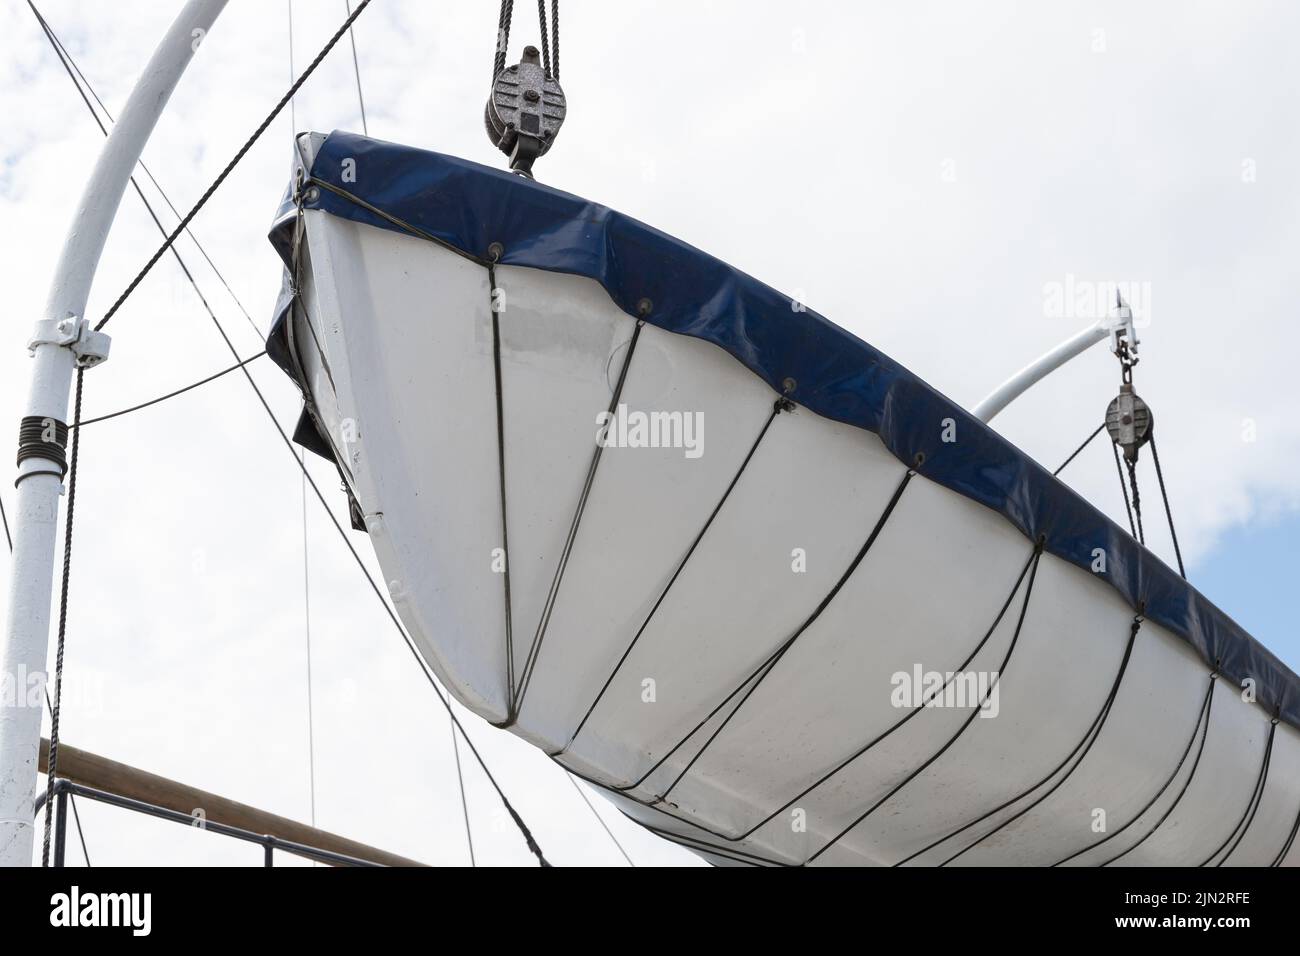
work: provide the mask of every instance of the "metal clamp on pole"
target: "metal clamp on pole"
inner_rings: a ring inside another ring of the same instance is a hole
[[[60,320],[49,319],[37,321],[35,331],[27,346],[29,352],[34,356],[39,345],[50,344],[70,348],[75,356],[75,363],[77,368],[91,368],[100,364],[108,358],[112,340],[108,334],[92,330],[85,318],[68,317]]]

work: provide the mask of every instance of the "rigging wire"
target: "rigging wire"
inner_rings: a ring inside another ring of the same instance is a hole
[[[0,495],[0,521],[3,525],[6,541],[8,546],[8,550],[12,553],[13,547],[12,537],[10,531],[3,503],[3,497]]]
[[[305,681],[307,700],[307,717],[310,807],[312,826],[316,824],[316,790],[314,748],[314,723],[310,601],[310,574],[308,534],[306,472],[304,452],[300,451],[298,457],[302,475],[300,479],[303,552],[303,583],[305,658]],[[292,0],[287,0],[288,27],[287,36],[289,75],[292,83],[294,73]],[[290,100],[291,132],[291,144],[296,136],[296,99],[291,95]]]
[[[291,83],[295,75],[294,58],[294,48],[293,39],[294,35],[293,20],[293,0],[286,0],[287,16],[287,37],[289,74]],[[289,100],[291,135],[291,140],[297,135],[296,109],[296,100],[291,91]]]
[[[532,852],[542,866],[550,866],[524,821],[512,805],[476,747],[451,709],[450,703],[394,613],[316,484],[297,455],[291,442],[210,306],[203,300],[209,315],[228,347],[240,364],[236,366],[242,371],[291,456],[298,466],[391,621],[483,771]],[[370,0],[363,0],[347,21],[331,39],[194,206],[174,231],[168,235],[137,186],[142,201],[167,239],[119,298],[99,324],[100,329],[122,305],[165,251],[171,251],[180,263],[180,256],[173,247],[174,240],[188,224],[310,75],[348,27],[369,4]],[[72,463],[69,474],[70,492],[74,483],[78,431],[74,430]],[[45,25],[46,35],[57,49],[61,49],[51,30]],[[78,373],[78,403],[81,395],[81,377]],[[186,275],[197,290],[197,284],[186,268]],[[51,767],[55,753],[52,738]],[[73,428],[79,423],[79,408]],[[72,512],[71,497],[69,503],[69,520]]]
[[[69,427],[83,427],[87,425],[115,418],[149,407],[190,391],[235,371],[267,355],[267,351],[263,350],[248,358],[197,381],[183,387],[150,400],[110,413],[83,420],[78,425]]]
[[[35,6],[33,0],[28,0],[28,4],[83,102],[103,135],[107,137],[110,132],[98,115],[87,94],[102,103],[55,33]],[[177,250],[173,247],[170,252],[207,311],[212,315],[212,309],[193,275]],[[141,202],[160,232],[166,235],[166,229],[137,181],[132,175],[130,182]],[[207,259],[242,312],[252,325],[259,338],[264,339],[253,320],[210,258]],[[154,178],[148,175],[166,203],[171,204]],[[192,240],[198,245],[197,239],[186,230]],[[200,252],[207,258],[207,254],[200,248]]]
[[[1065,461],[1052,472],[1054,477],[1059,475],[1105,428],[1105,422],[1102,422],[1084,441]]]
[[[412,655],[441,703],[447,712],[521,833],[530,850],[537,858],[541,866],[550,866],[525,823],[508,799],[452,710],[449,700],[437,683],[431,671],[393,610],[328,504],[323,493],[299,458],[291,440],[272,411],[263,393],[246,369],[242,369],[246,378],[293,460],[299,467],[316,497],[326,512],[338,534]],[[235,348],[218,323],[218,328],[232,353]]]
[[[349,32],[356,83],[363,133],[368,136],[368,125],[362,88],[354,29],[349,26]],[[350,17],[351,13],[350,0],[345,0],[345,7]]]
[[[74,84],[101,130],[107,136],[107,130],[95,110],[86,99],[87,92],[111,124],[116,122],[114,117],[75,61],[67,51],[60,40],[34,5],[33,0],[28,0],[28,4],[70,76],[75,72]],[[243,315],[256,335],[265,342],[265,337],[229,283],[193,232],[187,228],[185,232]],[[181,214],[141,158],[137,164],[172,213],[179,221]],[[132,184],[139,192],[139,187],[132,177]]]
[[[175,228],[125,288],[94,328],[98,332],[109,322],[166,251],[171,249],[176,239],[186,228],[283,109],[360,15],[369,5],[372,0],[361,0],[358,6],[321,49],[313,60],[234,155]]]
[[[92,868],[82,827],[77,806],[75,794],[69,793],[69,801],[72,809],[77,831],[87,868]]]
[[[579,794],[584,802],[591,811],[630,867],[636,866],[618,839],[606,823],[572,774],[566,773],[567,777]]]
[[[64,556],[60,588],[60,608],[56,650],[55,693],[51,711],[51,724],[47,779],[46,809],[42,853],[42,865],[48,867],[52,820],[53,785],[57,775],[58,742],[61,711],[61,690],[66,641],[68,595],[70,582],[79,440],[84,388],[84,369],[77,369],[70,464],[68,471],[68,507],[65,521]],[[108,131],[83,90],[71,65],[70,57],[32,1],[28,0],[28,4],[78,93],[102,133],[107,137]],[[181,231],[179,226],[155,258],[155,262],[168,247],[211,316],[215,316],[185,263],[171,244]],[[158,228],[166,235],[165,229],[133,176],[130,182]]]
[[[452,720],[449,724],[462,806],[469,855],[471,867],[477,866],[464,783],[455,724]]]
[[[1173,545],[1180,573],[1185,581],[1187,577],[1175,528],[1170,505],[1160,463],[1153,429],[1150,440],[1153,460]]]
[[[307,506],[307,491],[304,463],[303,470],[304,477],[301,482],[301,501],[303,540],[303,592],[305,628],[307,712],[311,822],[312,826],[316,827],[316,791],[314,745],[314,723],[310,600],[310,575]],[[299,452],[300,465],[305,453]]]

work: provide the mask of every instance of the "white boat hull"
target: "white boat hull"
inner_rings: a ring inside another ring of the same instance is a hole
[[[722,348],[636,321],[591,278],[496,265],[496,333],[488,268],[429,241],[307,209],[291,338],[312,405],[365,521],[397,612],[436,675],[467,708],[542,748],[563,766],[599,785],[632,818],[722,864],[1197,865],[1216,853],[1231,866],[1300,862],[1300,841],[1279,861],[1300,809],[1300,735],[1220,680],[1188,643],[1148,619],[1134,631],[1135,611],[1098,576],[1043,552],[999,514],[907,468],[872,434],[795,406],[773,414],[779,395]],[[639,447],[626,429],[595,458],[600,418],[614,400],[628,413],[683,413],[675,447]],[[969,674],[974,696],[915,709],[928,672]],[[855,759],[847,760],[910,713],[907,720]],[[1267,783],[1254,797],[1267,754]]]

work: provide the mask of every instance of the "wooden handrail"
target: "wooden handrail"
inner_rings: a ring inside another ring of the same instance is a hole
[[[59,777],[95,789],[189,815],[200,809],[205,820],[387,866],[411,867],[425,864],[324,831],[285,817],[279,816],[65,744],[60,742],[57,769]],[[40,772],[47,772],[49,742],[42,737],[39,761]]]

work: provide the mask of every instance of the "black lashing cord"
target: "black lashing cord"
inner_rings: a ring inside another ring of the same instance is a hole
[[[1223,841],[1198,867],[1206,867],[1227,847],[1227,852],[1215,866],[1221,866],[1237,847],[1252,823],[1262,797],[1268,774],[1278,720],[1274,718],[1271,722],[1265,749],[1252,793],[1241,818]]]
[[[624,795],[675,820],[730,843],[737,843],[748,838],[799,800],[816,789],[892,734],[944,692],[949,684],[963,671],[985,646],[1005,617],[1037,556],[1035,547],[1021,569],[1010,592],[1001,606],[993,622],[980,640],[948,679],[923,702],[836,765],[775,810],[740,834],[732,835],[713,830],[687,818],[671,813],[660,806],[628,794]],[[605,787],[597,781],[588,780],[594,785]]]
[[[1287,838],[1278,853],[1269,864],[1271,868],[1279,867],[1290,851],[1298,832],[1300,832],[1300,811],[1298,811],[1295,820]]]
[[[507,669],[507,694],[513,696],[515,684],[513,636],[511,575],[511,561],[509,549],[506,467],[505,454],[503,381],[501,358],[501,335],[497,297],[496,261],[504,251],[499,244],[494,243],[490,251],[491,260],[487,266],[488,275],[489,313],[491,317],[495,401],[499,499],[502,536],[504,604],[504,623]]]
[[[1174,800],[1148,832],[1125,850],[1101,863],[1100,867],[1105,867],[1117,861],[1135,850],[1154,834],[1173,813],[1190,787],[1198,769],[1208,737],[1212,719],[1213,687],[1219,676],[1217,670],[1209,675],[1211,686],[1205,711],[1204,728],[1201,733],[1201,739],[1197,749],[1197,753],[1188,776]]]
[[[557,602],[567,567],[604,451],[604,442],[598,441],[595,445],[586,475],[548,594],[540,616],[539,623],[519,676],[519,685],[515,693],[506,727],[512,725],[518,718],[535,669],[554,608]],[[606,421],[612,420],[617,410],[645,320],[651,309],[651,302],[647,299],[642,301],[619,375],[611,396]]]
[[[836,583],[813,611],[788,639],[743,680],[697,724],[633,783],[627,786],[614,788],[620,791],[629,791],[641,786],[650,776],[707,724],[742,691],[749,690],[688,765],[687,770],[717,736],[757,687],[800,637],[820,616],[861,563],[883,529],[915,472],[908,468],[864,543]],[[669,788],[674,787],[686,771],[682,770]]]
[[[782,411],[792,411],[795,405],[782,396],[775,401],[764,423],[724,492],[690,545],[629,643],[561,751],[550,756],[556,757],[567,751],[579,735],[611,684],[632,652],[714,521],[747,468],[777,415]]]
[[[1035,546],[1035,552],[1015,629],[1004,656],[997,670],[997,676],[977,706],[973,708],[958,728],[940,748],[852,821],[823,846],[804,861],[805,866],[812,863],[835,845],[927,769],[954,745],[980,713],[1000,682],[1018,644],[1026,618],[1042,554],[1043,540],[1040,536]]]
[[[1190,736],[1179,760],[1162,786],[1128,822],[1113,832],[1052,864],[1053,867],[1060,866],[1086,853],[1103,845],[1121,834],[1140,820],[1152,807],[1172,784],[1181,770],[1198,737],[1202,735],[1202,724],[1208,725],[1206,719],[1209,713],[1214,687],[1214,680],[1210,679],[1199,710],[1197,719]],[[1193,764],[1193,774],[1196,768]]]
[[[1143,621],[1143,611],[1141,606],[1130,627],[1130,633],[1119,669],[1104,705],[1083,740],[1076,746],[1077,758],[1072,755],[1064,762],[1074,761],[1060,778],[1048,789],[1024,807],[964,848],[943,861],[940,865],[945,866],[974,848],[1038,806],[1060,788],[1082,763],[1101,734],[1119,691],[1131,659],[1132,651]],[[1054,775],[1054,771],[1048,777],[1019,796],[1024,797]]]
[[[1109,695],[1082,738],[1064,759],[1038,781],[1009,799],[956,829],[920,848],[893,865],[902,866],[919,856],[949,841],[1023,799],[1047,783],[1060,772],[1091,739],[1108,712],[1126,668],[1137,629],[1131,629],[1130,637],[1117,675]],[[943,861],[943,865],[955,858],[960,853]]]

